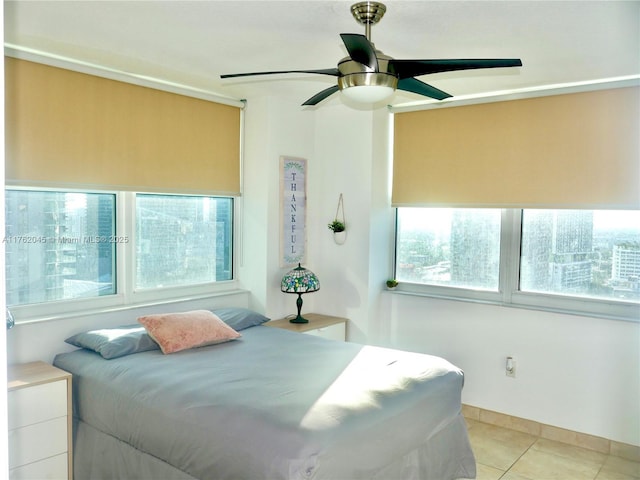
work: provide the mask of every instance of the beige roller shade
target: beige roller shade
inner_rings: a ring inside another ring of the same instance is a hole
[[[17,184],[96,187],[130,190],[237,195],[240,191],[240,109],[199,99],[12,58],[5,57],[6,178],[8,183]]]
[[[394,114],[393,205],[487,206],[508,207],[608,208],[640,209],[640,89],[636,87],[623,88]]]

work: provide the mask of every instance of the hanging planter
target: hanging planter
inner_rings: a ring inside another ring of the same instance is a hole
[[[346,225],[344,213],[343,199],[343,195],[340,194],[335,218],[332,222],[328,224],[328,228],[333,231],[334,240],[336,244],[341,245],[346,241]]]
[[[338,232],[334,232],[334,242],[339,245],[341,245],[345,243],[346,239],[346,231],[342,231]]]

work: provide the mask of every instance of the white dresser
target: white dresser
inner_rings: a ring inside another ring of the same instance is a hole
[[[71,424],[72,420],[71,387],[71,374],[43,362],[30,363],[8,366],[8,410],[9,479],[14,480],[72,480],[72,455]]]

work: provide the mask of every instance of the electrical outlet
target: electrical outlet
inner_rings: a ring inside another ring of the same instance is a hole
[[[505,371],[506,376],[514,378],[516,377],[516,362],[513,357],[510,356],[506,358]]]

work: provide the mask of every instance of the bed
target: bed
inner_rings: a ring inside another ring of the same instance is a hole
[[[446,479],[475,478],[475,463],[461,411],[462,371],[442,358],[385,348],[333,341],[261,325],[252,325],[239,331],[240,337],[227,342],[165,354],[151,343],[119,356],[102,355],[93,345],[57,355],[53,364],[73,374],[74,430],[74,473],[77,480],[102,479],[266,480],[329,479],[336,480],[359,479]]]

